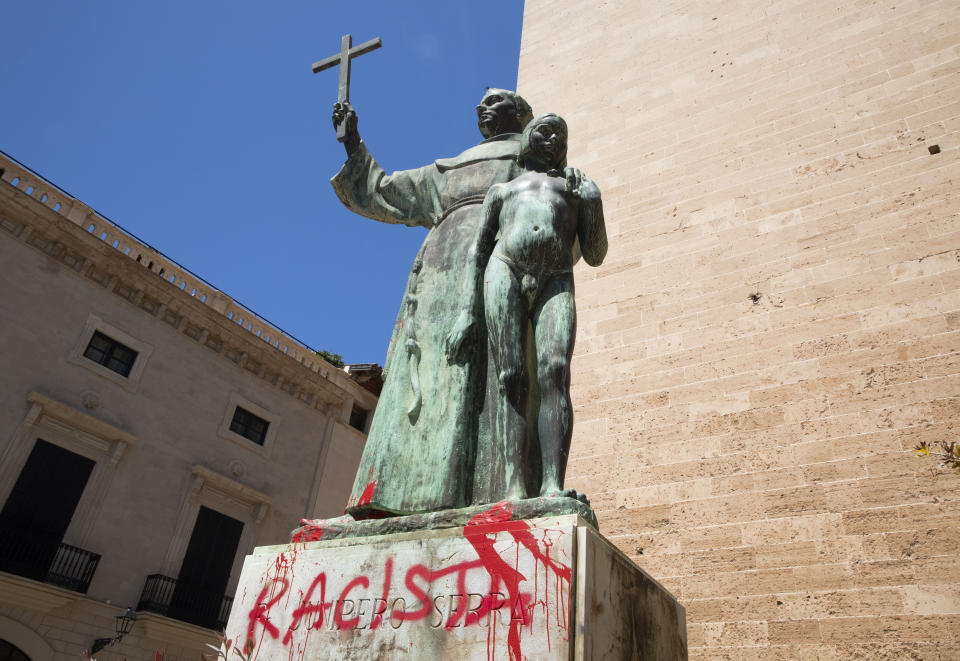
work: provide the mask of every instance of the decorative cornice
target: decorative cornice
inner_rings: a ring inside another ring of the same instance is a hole
[[[94,446],[108,456],[108,464],[113,467],[119,462],[128,447],[133,446],[136,440],[135,436],[111,425],[81,412],[74,408],[34,391],[28,394],[27,400],[31,407],[27,418],[30,423],[49,424],[48,419],[56,426],[63,425],[79,440]]]
[[[10,185],[0,187],[0,228],[146,313],[250,373],[270,383],[303,404],[323,411],[345,423],[343,402],[351,399],[373,410],[377,398],[353,381],[347,374],[326,362],[310,349],[191,272],[38,175],[0,152],[0,179]]]
[[[204,644],[219,645],[220,641],[215,631],[178,620],[166,617],[152,612],[145,611],[137,613],[137,618],[133,634],[152,640],[163,641],[179,641],[184,648],[203,648]]]
[[[191,471],[194,477],[192,488],[194,495],[198,495],[205,489],[216,491],[251,508],[254,521],[260,523],[273,505],[272,498],[254,489],[201,465],[195,465]]]

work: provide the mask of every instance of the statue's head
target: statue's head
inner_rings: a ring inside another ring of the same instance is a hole
[[[506,133],[520,133],[532,117],[532,111],[529,104],[519,95],[512,91],[495,88],[488,88],[477,108],[479,132],[486,138]]]
[[[565,119],[555,114],[549,113],[534,118],[527,123],[522,133],[517,161],[522,165],[531,160],[541,164],[547,169],[562,169],[566,167],[567,142],[568,131]]]

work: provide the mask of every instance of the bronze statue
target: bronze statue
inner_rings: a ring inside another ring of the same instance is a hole
[[[485,318],[496,383],[496,410],[492,438],[504,470],[505,499],[516,500],[536,495],[543,497],[580,497],[574,490],[562,488],[572,432],[572,415],[570,397],[570,364],[576,332],[573,267],[578,249],[588,264],[597,267],[606,256],[607,244],[600,192],[595,184],[575,169],[566,169],[567,127],[563,119],[552,113],[533,119],[523,131],[518,159],[525,172],[511,181],[491,186],[483,204],[463,284],[462,310],[448,338],[446,352],[451,361],[458,356],[481,314]],[[528,438],[528,411],[536,411],[536,432],[541,464],[539,493],[527,493],[527,485],[531,482],[525,457]],[[538,402],[529,402],[531,391],[526,358],[530,339],[535,355]]]
[[[521,131],[532,115],[529,105],[518,95],[508,90],[488,89],[477,108],[478,127],[485,140],[454,158],[442,159],[420,168],[387,175],[371,155],[358,133],[356,112],[347,101],[335,104],[332,123],[343,135],[347,161],[331,182],[339,198],[350,210],[378,221],[426,227],[429,231],[412,265],[385,366],[385,381],[347,509],[356,519],[378,514],[412,514],[470,506],[480,492],[474,489],[479,437],[488,437],[482,415],[487,379],[487,353],[483,323],[476,324],[477,342],[464,342],[456,361],[448,362],[443,348],[460,308],[461,283],[481,222],[481,205],[492,184],[509,181],[523,172],[518,159]]]

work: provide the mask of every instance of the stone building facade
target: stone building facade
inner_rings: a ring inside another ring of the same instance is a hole
[[[0,157],[0,263],[3,269],[0,308],[6,338],[0,347],[3,384],[0,411],[0,658],[75,661],[96,639],[113,637],[116,616],[128,605],[138,609],[138,619],[123,641],[96,654],[97,659],[197,659],[225,618],[244,556],[258,545],[283,543],[302,517],[327,517],[341,514],[365,440],[364,419],[377,403],[375,394],[227,296],[13,160]]]
[[[569,161],[597,181],[603,192],[611,250],[603,267],[577,269],[579,329],[572,379],[577,420],[568,483],[592,496],[604,533],[674,592],[687,608],[691,659],[960,659],[960,477],[911,452],[919,442],[955,441],[960,419],[960,3],[938,0],[903,2],[800,0],[738,3],[526,0],[518,88],[538,113],[557,112],[570,127]]]

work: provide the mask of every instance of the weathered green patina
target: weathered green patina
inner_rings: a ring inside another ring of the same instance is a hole
[[[534,494],[546,498],[580,496],[574,490],[562,488],[572,433],[573,420],[570,397],[570,366],[576,331],[573,266],[581,253],[587,263],[597,267],[606,256],[607,242],[599,188],[576,169],[566,168],[567,128],[563,118],[550,114],[533,119],[522,132],[520,160],[525,172],[509,182],[494,184],[486,195],[463,283],[462,310],[449,336],[446,350],[450,359],[459,357],[469,333],[485,318],[490,360],[495,376],[489,396],[496,402],[490,449],[499,477],[500,497],[515,501]],[[528,368],[528,355],[534,357],[534,368]],[[530,454],[538,455],[540,470]]]
[[[474,502],[474,474],[479,436],[486,436],[482,419],[488,367],[484,328],[477,328],[477,341],[467,342],[457,361],[447,361],[444,344],[460,309],[461,283],[481,217],[481,205],[490,185],[514,179],[523,170],[517,161],[521,130],[531,116],[528,104],[511,91],[490,89],[477,107],[479,129],[487,139],[454,158],[442,159],[421,168],[386,175],[358,136],[356,114],[347,103],[334,106],[334,125],[346,133],[347,161],[331,182],[339,198],[350,210],[378,221],[426,227],[430,230],[413,263],[385,363],[385,381],[346,511],[360,519],[377,512],[410,514],[465,507]]]
[[[592,265],[602,263],[607,247],[600,194],[595,184],[573,168],[566,168],[566,124],[554,114],[530,122],[530,107],[512,91],[491,89],[477,107],[479,127],[486,140],[457,156],[416,169],[386,175],[359,137],[356,114],[347,101],[335,104],[333,118],[349,158],[331,182],[342,203],[357,213],[379,221],[430,229],[413,263],[386,359],[385,381],[346,511],[356,520],[379,515],[416,515],[539,496],[537,508],[560,511],[586,504],[586,498],[562,487],[573,423],[569,391],[571,359],[576,329],[572,267],[581,255]]]

